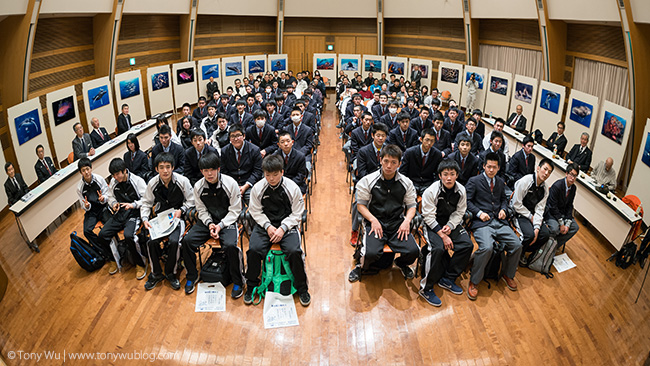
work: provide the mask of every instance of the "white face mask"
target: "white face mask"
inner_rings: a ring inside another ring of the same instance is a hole
[[[301,116],[291,116],[291,120],[295,123],[299,122],[301,120]]]
[[[257,127],[259,128],[263,128],[265,124],[265,120],[264,119],[260,119],[255,121]]]
[[[380,99],[380,104],[383,106],[387,105],[387,101],[381,101]]]
[[[364,91],[367,91],[367,87],[363,86],[365,87],[362,87],[363,92]]]
[[[267,88],[266,91],[266,93],[271,93],[271,89],[269,88]]]
[[[396,114],[397,112],[397,108],[389,108],[389,113],[392,114]]]

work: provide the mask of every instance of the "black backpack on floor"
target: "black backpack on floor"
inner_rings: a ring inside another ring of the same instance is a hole
[[[617,267],[624,269],[628,268],[629,266],[633,264],[636,256],[637,247],[634,242],[629,242],[622,247],[617,254],[615,263]]]
[[[220,247],[219,249],[215,248],[206,262],[202,267],[200,277],[203,282],[221,282],[224,287],[226,287],[233,282],[232,281],[229,270],[228,260],[225,252]]]
[[[485,280],[488,284],[488,288],[492,287],[491,286],[489,280],[491,279],[497,281],[501,278],[501,269],[503,258],[505,255],[505,246],[495,241],[493,248],[491,256],[485,268],[483,280]]]
[[[101,250],[99,250],[84,239],[80,237],[74,232],[70,234],[71,241],[70,250],[79,265],[89,273],[101,268],[105,264],[105,260],[101,253]]]

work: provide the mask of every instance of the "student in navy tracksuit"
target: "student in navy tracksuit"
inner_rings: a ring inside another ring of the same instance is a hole
[[[245,141],[245,134],[242,126],[237,124],[230,127],[229,130],[230,143],[221,149],[221,157],[222,163],[221,172],[235,179],[240,187],[243,203],[247,204],[250,196],[250,189],[262,176],[261,164],[262,160],[259,148],[251,143]]]
[[[419,135],[417,131],[410,127],[410,115],[406,112],[400,112],[396,117],[398,122],[398,126],[389,132],[389,136],[387,141],[389,145],[390,144],[396,145],[404,152],[409,148],[413,146],[417,146],[419,142]]]
[[[156,157],[154,165],[158,175],[151,179],[147,186],[140,210],[140,215],[146,229],[152,229],[149,219],[154,209],[158,214],[173,208],[173,217],[180,220],[173,232],[167,236],[168,240],[166,251],[167,257],[164,273],[159,260],[162,255],[161,242],[163,238],[149,240],[148,244],[149,258],[153,270],[144,286],[146,290],[151,290],[160,282],[166,278],[174,290],[180,290],[180,283],[176,276],[178,259],[180,255],[181,243],[185,230],[185,222],[183,217],[191,207],[194,207],[194,198],[192,188],[187,178],[174,172],[175,159],[171,154],[163,152]]]
[[[190,294],[194,292],[198,277],[198,272],[196,266],[196,253],[205,242],[211,238],[218,239],[228,259],[228,267],[234,284],[231,293],[231,298],[239,298],[243,293],[243,253],[237,245],[238,237],[237,220],[241,211],[241,196],[238,184],[234,179],[220,172],[221,161],[218,155],[214,153],[208,153],[199,159],[199,168],[203,176],[195,185],[193,191],[198,218],[196,223],[182,241],[182,253],[187,272],[186,276],[185,293]]]
[[[298,292],[301,305],[308,306],[311,302],[305,270],[304,254],[301,248],[301,242],[299,226],[304,208],[304,202],[299,187],[292,181],[283,177],[284,160],[278,155],[272,155],[265,158],[262,165],[265,177],[252,188],[249,211],[256,224],[251,235],[247,255],[247,269],[246,273],[247,289],[244,298],[244,304],[252,304],[253,289],[261,283],[259,277],[262,267],[262,262],[266,256],[272,244],[278,243],[282,251],[285,255],[294,277],[294,286]]]
[[[422,144],[408,148],[402,158],[401,165],[399,169],[400,173],[404,175],[410,179],[415,187],[417,195],[421,196],[425,189],[429,187],[435,181],[437,174],[438,166],[443,159],[441,152],[434,147],[435,137],[434,132],[430,127],[421,132],[420,140]]]
[[[575,163],[570,163],[566,169],[566,177],[558,180],[550,187],[546,206],[545,217],[551,236],[555,237],[558,243],[558,247],[563,246],[578,232],[579,228],[573,215],[575,197],[577,188],[575,182],[580,170],[579,166]]]
[[[462,294],[463,290],[455,281],[466,267],[468,263],[473,249],[473,245],[462,223],[467,207],[467,195],[464,186],[457,182],[457,178],[460,168],[454,159],[446,159],[438,167],[438,176],[440,180],[433,183],[424,193],[422,197],[422,213],[426,226],[425,235],[426,245],[423,249],[423,272],[419,294],[430,304],[434,306],[441,306],[441,301],[435,293],[433,287],[436,283],[441,287],[455,294]],[[453,250],[453,255],[450,260],[445,260],[447,250]]]

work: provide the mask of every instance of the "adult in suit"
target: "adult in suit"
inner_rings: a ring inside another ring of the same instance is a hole
[[[174,172],[183,176],[183,170],[185,162],[184,159],[184,150],[181,145],[172,141],[172,129],[166,124],[162,124],[159,129],[158,135],[160,143],[154,146],[151,153],[151,160],[154,161],[157,155],[163,152],[168,152],[172,154],[175,160],[174,168]],[[156,172],[154,166],[152,171],[155,175]]]
[[[294,142],[289,131],[281,130],[278,135],[278,145],[279,147],[274,154],[280,155],[284,161],[284,176],[289,179],[290,179],[299,186],[302,193],[305,194],[307,191],[307,184],[306,180],[308,173],[305,155],[293,148]]]
[[[534,141],[531,136],[526,136],[523,141],[522,148],[512,156],[507,165],[506,174],[511,178],[513,183],[525,176],[534,173],[535,169],[535,162],[536,158],[532,152],[534,144]]]
[[[397,127],[389,131],[388,144],[393,144],[398,146],[402,151],[406,151],[409,147],[415,146],[419,144],[419,136],[416,130],[410,127],[411,120],[409,114],[405,112],[406,113],[399,113],[396,118],[398,121],[398,127]]]
[[[206,93],[208,97],[208,98],[213,99],[214,93],[220,93],[218,83],[213,79],[215,78],[211,76],[208,83],[206,85]]]
[[[286,126],[283,130],[289,131],[294,143],[294,148],[303,153],[308,161],[311,161],[311,152],[314,146],[314,131],[308,126],[302,124],[302,114],[299,107],[294,107],[291,113],[291,117],[290,118],[292,123]]]
[[[573,215],[575,197],[577,188],[575,182],[580,170],[579,166],[575,163],[570,163],[566,169],[566,177],[558,180],[550,187],[546,206],[545,217],[551,236],[556,238],[559,246],[563,246],[578,232],[579,228]]]
[[[122,104],[121,109],[122,113],[118,116],[117,123],[117,135],[119,135],[129,130],[132,126],[132,122],[131,117],[129,113],[129,108],[128,104]]]
[[[261,110],[256,110],[253,115],[255,122],[255,124],[249,127],[246,131],[246,140],[259,147],[262,158],[263,158],[267,155],[273,154],[278,148],[277,144],[278,140],[274,127],[269,124],[267,120],[267,114]]]
[[[353,158],[355,158],[359,150],[372,142],[372,124],[373,122],[372,115],[366,111],[367,112],[362,112],[361,119],[361,126],[357,127],[351,132],[350,141],[350,147]]]
[[[92,144],[92,140],[89,134],[85,133],[81,124],[79,123],[74,123],[73,130],[75,131],[76,137],[72,140],[72,144],[74,159],[75,161],[81,158],[88,157],[95,155],[95,150]]]
[[[457,180],[460,183],[465,187],[470,178],[479,174],[480,162],[478,157],[470,153],[472,144],[472,141],[465,137],[459,140],[457,149],[452,153],[447,156],[447,158],[455,160],[460,168]]]
[[[36,152],[38,159],[34,167],[39,183],[42,183],[58,171],[57,170],[52,161],[50,157],[45,157],[44,149],[43,145],[39,144],[36,148]]]
[[[203,156],[212,153],[219,155],[219,152],[214,148],[206,143],[206,136],[203,130],[195,128],[191,130],[192,146],[184,150],[184,162],[183,175],[188,178],[192,186],[203,177],[203,176],[199,168],[199,159]]]
[[[523,109],[522,105],[516,105],[516,111],[511,114],[507,120],[507,125],[519,132],[524,133],[527,125],[527,121],[526,117],[522,115]]]
[[[208,115],[208,111],[206,105],[206,98],[202,96],[200,96],[198,100],[198,103],[197,108],[193,110],[192,117],[197,121],[201,121]]]
[[[5,163],[5,171],[8,177],[4,184],[5,191],[8,199],[9,205],[13,205],[20,200],[22,196],[29,192],[29,189],[22,177],[21,174],[15,172],[14,165],[10,162]]]
[[[561,156],[564,152],[567,144],[567,140],[564,134],[565,126],[564,122],[561,121],[557,123],[557,131],[552,133],[546,141],[546,145],[549,150],[553,151],[557,148],[557,154]]]
[[[410,127],[417,131],[419,136],[424,130],[433,128],[433,123],[429,119],[429,108],[423,106],[420,111],[420,113],[418,117],[411,119]]]
[[[151,167],[150,169],[148,158],[145,152],[140,149],[140,145],[136,135],[133,133],[128,133],[126,141],[127,152],[124,153],[123,159],[126,164],[128,171],[139,176],[147,182],[151,176]]]
[[[262,178],[262,160],[259,148],[253,144],[245,141],[245,134],[242,125],[234,125],[229,128],[229,133],[230,143],[221,149],[222,167],[222,173],[227,175],[236,180],[239,186],[242,197],[243,203],[248,203],[250,196],[250,188]]]
[[[109,134],[104,127],[99,127],[99,121],[95,116],[91,120],[91,126],[94,128],[90,135],[92,142],[94,148],[98,148],[107,142],[111,140]]]
[[[357,155],[357,168],[356,175],[358,180],[375,171],[380,168],[380,153],[386,141],[388,133],[388,127],[380,123],[379,123],[372,127],[372,143],[365,146],[360,149]]]
[[[453,141],[455,141],[457,135],[462,132],[465,128],[464,119],[459,118],[459,114],[458,109],[454,108],[448,111],[449,115],[445,119],[443,127],[449,132]]]
[[[426,189],[434,182],[437,176],[438,166],[443,159],[441,152],[433,146],[435,141],[435,135],[432,129],[424,129],[420,136],[420,145],[408,148],[403,155],[401,165],[399,169],[400,173],[409,178],[412,182],[416,190],[417,195],[421,196]]]
[[[379,103],[374,103],[371,109],[374,121],[378,123],[383,116],[389,114],[388,93],[382,92],[379,96]]]
[[[416,64],[411,73],[411,82],[416,86],[414,87],[419,89],[422,76],[422,73],[419,66],[417,65]]]
[[[466,129],[457,135],[454,144],[453,149],[456,149],[461,138],[465,137],[472,141],[472,148],[471,153],[478,156],[483,150],[482,138],[476,131],[476,120],[471,116],[466,123]]]
[[[567,163],[576,163],[580,166],[581,171],[588,172],[591,164],[592,156],[592,152],[587,145],[589,141],[589,133],[583,132],[580,138],[580,144],[575,144],[570,151],[566,158]]]
[[[251,114],[245,111],[246,107],[246,102],[240,99],[236,103],[236,109],[235,113],[231,115],[229,124],[232,125],[240,124],[245,129],[253,124],[253,118]]]
[[[507,254],[503,260],[502,267],[503,278],[508,288],[513,291],[517,291],[517,285],[514,279],[522,248],[521,242],[509,225],[506,219],[506,213],[508,202],[505,190],[505,182],[496,174],[500,169],[501,158],[495,152],[490,152],[484,158],[483,173],[470,179],[467,185],[467,208],[473,217],[470,226],[479,247],[474,254],[474,261],[470,273],[470,279],[467,293],[470,300],[475,300],[478,294],[478,283],[483,280],[485,268],[493,252],[493,247],[495,240],[503,245]]]

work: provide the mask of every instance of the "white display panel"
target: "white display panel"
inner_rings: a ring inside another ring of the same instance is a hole
[[[565,99],[566,87],[561,85],[555,84],[542,80],[539,85],[534,124],[532,127],[533,131],[539,128],[546,140],[552,133],[556,131],[556,125],[562,118],[562,113]],[[568,142],[566,151],[568,151],[572,145]]]
[[[632,110],[618,105],[608,101],[604,101],[595,127],[594,135],[595,141],[593,148],[592,162],[591,166],[594,167],[600,162],[611,156],[614,161],[613,167],[619,173],[628,144],[628,140],[633,129]]]
[[[470,109],[479,109],[484,110],[486,91],[489,86],[488,77],[488,70],[485,68],[466,65],[461,79],[462,86],[461,99],[459,105],[468,109],[468,114]],[[468,87],[467,82],[472,74],[476,74],[475,78],[479,85],[475,95],[475,99],[472,108],[468,108]]]
[[[599,113],[599,99],[592,95],[572,89],[570,95],[564,121],[566,126],[564,134],[567,139],[567,146],[566,151],[569,151],[571,146],[580,143],[580,137],[583,132],[590,134],[590,142],[588,146],[594,146],[594,132],[597,124]]]
[[[59,162],[66,160],[71,150],[71,141],[73,137],[73,126],[80,121],[77,97],[74,86],[70,86],[50,93],[46,95],[47,112],[53,144],[53,148]]]
[[[252,75],[257,76],[260,72],[264,73],[268,70],[268,66],[267,59],[266,55],[254,55],[250,56],[248,54],[245,58],[245,64],[246,76]]]
[[[445,91],[449,91],[451,95],[451,99],[458,101],[460,101],[463,70],[463,65],[459,64],[444,62],[439,62],[437,86],[441,94]]]
[[[99,119],[102,126],[111,133],[115,132],[117,125],[115,111],[113,104],[113,94],[110,81],[108,77],[103,77],[82,83],[84,106],[87,122],[89,123],[91,118],[95,117]],[[74,134],[71,134],[71,141]]]
[[[212,58],[214,59],[198,60],[198,67],[197,71],[199,76],[198,81],[199,96],[204,96],[208,99],[207,90],[207,85],[209,82],[210,77],[213,77],[215,82],[217,82],[221,95],[225,92],[222,86],[222,75],[223,71],[221,63],[221,58]]]
[[[244,75],[244,56],[238,56],[236,57],[232,57],[222,58],[222,85],[225,91],[229,85],[234,88],[236,79],[243,79]]]
[[[409,58],[409,62],[407,78],[408,80],[412,80],[412,76],[415,66],[419,68],[422,74],[420,82],[420,88],[426,85],[430,92],[432,81],[432,61],[423,59],[413,58]]]
[[[287,54],[275,54],[273,55],[268,55],[267,60],[268,58],[268,64],[267,69],[272,73],[277,71],[279,76],[283,72],[288,72],[288,58]]]
[[[636,162],[633,173],[630,180],[626,194],[630,195],[631,194],[637,196],[641,201],[647,205],[650,203],[650,191],[648,188],[648,182],[650,182],[650,117],[646,122],[646,123],[641,146],[636,158]],[[644,220],[645,224],[650,226],[650,212],[645,211]]]
[[[507,121],[508,115],[508,109],[510,104],[510,100],[513,87],[512,74],[510,73],[497,70],[489,70],[489,75],[486,81],[486,94],[485,105],[483,111],[484,115],[491,115],[500,117]]]
[[[321,75],[321,77],[325,77],[329,79],[329,86],[336,86],[337,74],[337,55],[333,53],[313,53],[313,68],[312,72],[318,70]]]
[[[360,55],[356,54],[338,54],[338,70],[343,71],[346,76],[352,81],[355,72],[361,74],[361,59]]]
[[[404,57],[398,57],[386,56],[386,66],[387,79],[390,80],[390,75],[394,74],[398,80],[402,75],[407,81],[411,75],[407,71],[408,63],[408,59]]]
[[[198,99],[196,66],[194,61],[190,61],[188,62],[172,64],[172,73],[174,97],[174,104],[176,109],[180,109],[185,102],[192,104],[196,103]]]
[[[512,87],[510,106],[508,116],[511,114],[516,112],[516,106],[521,105],[523,110],[522,114],[527,118],[527,123],[526,130],[531,131],[535,115],[535,108],[537,100],[538,80],[530,77],[519,75],[515,75]]]
[[[114,84],[116,99],[116,104],[120,112],[123,104],[129,104],[129,113],[134,124],[143,121],[147,119],[144,101],[144,89],[140,70],[136,70],[118,74],[116,74],[114,78]]]
[[[38,180],[34,168],[37,158],[35,150],[39,144],[44,146],[45,156],[51,156],[40,103],[39,98],[35,98],[12,107],[7,110],[8,119],[8,123],[12,139],[17,162],[13,162],[14,166],[18,165],[25,183],[29,186]],[[74,137],[74,132],[70,127],[69,149],[66,155],[73,150],[71,142]]]
[[[147,69],[147,81],[150,111],[152,115],[154,115],[174,110],[174,106],[171,83],[172,81],[169,65],[165,65],[161,66],[153,67]]]
[[[379,79],[381,78],[381,73],[385,73],[386,67],[385,57],[376,55],[362,55],[362,63],[361,67],[362,71],[361,73],[364,80],[368,77],[369,72],[372,72],[374,78]]]

